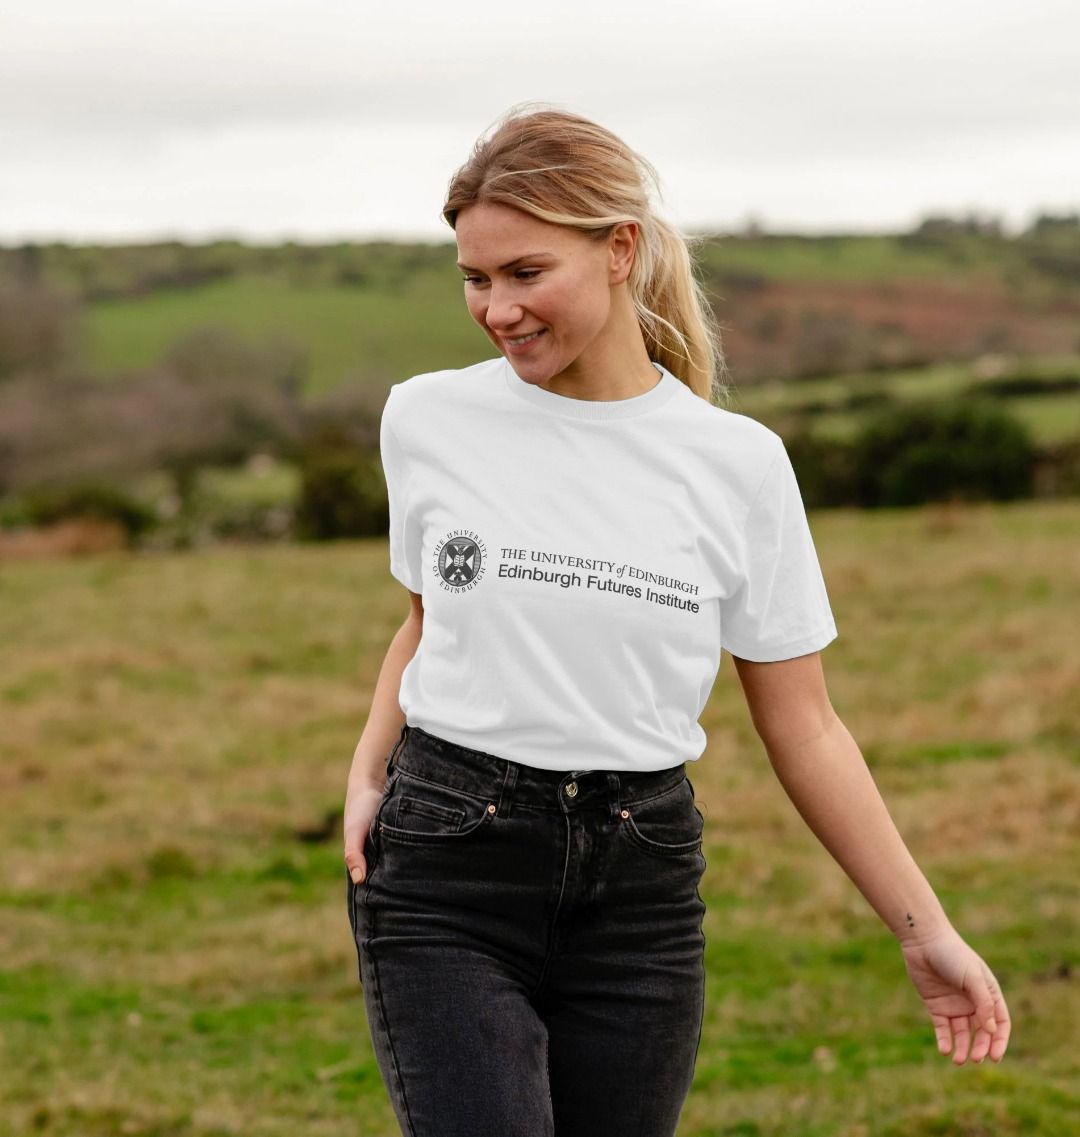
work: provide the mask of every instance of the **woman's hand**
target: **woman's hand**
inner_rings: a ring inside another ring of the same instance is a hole
[[[367,865],[363,852],[365,839],[382,800],[383,791],[374,785],[355,788],[350,786],[346,796],[344,811],[344,859],[354,884],[362,882],[366,875]]]
[[[996,979],[986,964],[952,928],[924,941],[910,940],[901,944],[907,971],[928,1010],[935,1032],[939,1051],[944,1055],[951,1053],[954,1064],[963,1065],[969,1058],[977,1064],[987,1056],[997,1063],[1004,1056],[1012,1029],[1008,1009]]]

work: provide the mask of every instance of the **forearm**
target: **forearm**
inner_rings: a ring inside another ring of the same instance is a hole
[[[937,898],[909,852],[889,814],[858,747],[845,725],[834,713],[828,713],[812,735],[767,744],[770,760],[782,785],[804,820],[889,928],[901,940],[923,939],[951,926]]]
[[[367,721],[356,746],[348,778],[349,791],[374,788],[381,791],[385,781],[387,757],[400,736],[405,720],[398,698],[402,674],[406,666],[415,655],[422,633],[422,621],[411,617],[401,625],[388,647],[376,684]]]

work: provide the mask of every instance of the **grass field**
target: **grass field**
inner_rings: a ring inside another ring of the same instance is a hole
[[[344,383],[393,377],[395,381],[426,370],[464,366],[490,354],[490,344],[465,314],[461,281],[450,252],[443,272],[416,272],[393,287],[349,287],[338,285],[299,285],[286,279],[245,277],[187,290],[160,292],[143,299],[102,302],[93,306],[88,317],[88,367],[105,377],[155,365],[174,343],[193,328],[219,326],[259,343],[275,335],[300,346],[307,359],[306,393],[318,394]]]
[[[132,299],[97,301],[88,308],[88,367],[105,376],[154,365],[180,336],[195,326],[219,325],[261,341],[275,334],[290,338],[305,350],[310,366],[308,389],[312,394],[329,389],[365,369],[383,379],[433,368],[462,366],[475,360],[488,344],[466,317],[452,234],[448,230],[446,243],[429,248],[392,247],[368,251],[363,261],[369,276],[362,286],[349,286],[305,278],[295,264],[291,273],[245,275],[192,289],[162,289]],[[896,279],[949,279],[972,283],[1000,279],[1003,252],[977,240],[970,243],[968,260],[933,250],[908,248],[897,237],[862,237],[809,240],[792,239],[738,240],[703,244],[701,254],[704,273],[761,273],[776,281],[880,282]]]
[[[851,371],[872,345],[900,338],[907,344],[902,359],[967,359],[985,351],[1008,351],[1024,357],[1075,354],[1076,282],[1048,277],[1032,268],[1015,242],[959,237],[943,248],[906,241],[900,236],[868,236],[725,238],[700,245],[700,276],[723,324],[730,364],[739,380]],[[490,344],[467,317],[453,241],[434,245],[275,250],[271,263],[262,264],[255,248],[220,254],[232,265],[231,275],[191,287],[154,283],[153,265],[161,259],[192,270],[214,250],[113,249],[52,250],[49,276],[77,288],[76,260],[98,265],[97,275],[115,286],[130,273],[129,288],[86,302],[79,367],[107,379],[157,366],[175,344],[195,329],[224,328],[257,344],[285,340],[305,359],[304,394],[317,395],[345,384],[371,381],[381,386],[429,369],[462,367],[490,353]],[[806,371],[808,351],[816,366]]]
[[[0,1133],[84,1137],[130,1134],[164,1137],[393,1137],[397,1132],[369,1045],[346,910],[335,812],[384,649],[408,602],[388,573],[383,540],[321,546],[288,546],[0,564],[0,1027]],[[691,774],[706,818],[708,1002],[699,1061],[679,1137],[989,1137],[1080,1132],[1076,1039],[1077,759],[1080,754],[1080,502],[812,516],[842,637],[824,653],[834,702],[859,741],[910,845],[958,926],[996,969],[1016,1020],[1013,1045],[1003,1065],[955,1069],[940,1056],[890,936],[801,824],[768,770],[726,660],[703,719],[711,744]],[[325,825],[324,843],[299,838]]]
[[[425,264],[399,280],[363,286],[299,283],[284,277],[241,277],[188,290],[161,291],[142,298],[99,302],[87,310],[87,370],[108,379],[154,366],[186,335],[198,328],[224,327],[255,345],[277,338],[295,346],[305,359],[304,396],[318,396],[345,385],[369,384],[377,389],[430,369],[463,367],[494,355],[494,349],[465,313],[459,276],[449,252],[445,266]],[[856,433],[869,407],[851,406],[852,401],[934,399],[972,391],[978,386],[971,363],[943,362],[926,367],[739,385],[732,393],[732,407],[774,425],[798,414],[822,437],[849,438]],[[1038,445],[1054,445],[1080,436],[1080,396],[1074,392],[992,396],[1028,427]],[[1016,365],[1026,373],[1051,378],[1077,374],[1078,356],[1026,357]],[[849,244],[862,256],[871,254],[880,242],[866,240]],[[887,279],[887,260],[868,262]],[[823,271],[827,267],[818,248],[811,262]],[[740,251],[736,242],[732,270],[738,271]],[[791,255],[810,256],[795,243]],[[842,264],[848,244],[840,243],[838,255]]]

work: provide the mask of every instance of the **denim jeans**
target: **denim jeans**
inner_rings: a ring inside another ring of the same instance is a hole
[[[657,772],[547,771],[460,746],[407,724],[387,763],[389,779],[364,845],[369,872],[358,886],[347,880],[348,906],[369,1028],[378,1065],[405,1137],[671,1137],[691,1085],[703,1019],[704,975],[702,818],[683,764]]]

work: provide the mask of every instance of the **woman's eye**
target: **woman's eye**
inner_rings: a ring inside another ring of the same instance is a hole
[[[518,270],[516,276],[520,279],[530,279],[540,275],[540,270],[536,269],[528,269],[526,270]]]
[[[476,284],[481,283],[481,278],[477,276],[473,275],[465,275],[462,280],[466,283]]]

